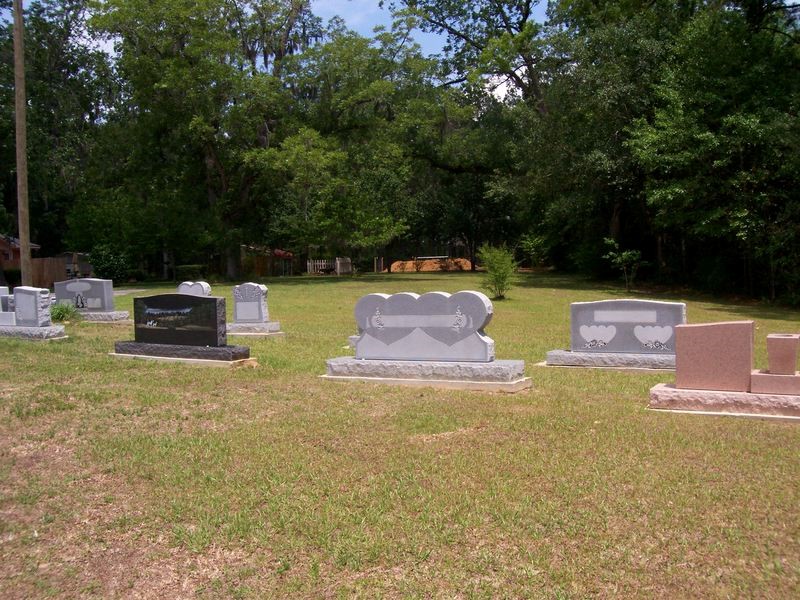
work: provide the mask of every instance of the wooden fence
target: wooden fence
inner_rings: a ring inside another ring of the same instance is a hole
[[[32,287],[46,288],[52,291],[54,282],[68,280],[67,266],[64,257],[49,257],[45,258],[31,258],[31,265]],[[2,267],[6,269],[20,269],[20,260],[14,261],[6,260]]]

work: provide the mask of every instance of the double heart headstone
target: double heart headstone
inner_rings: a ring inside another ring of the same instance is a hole
[[[185,281],[180,283],[177,290],[179,294],[183,294],[204,297],[211,295],[211,287],[207,282],[201,281],[195,282],[189,281]]]
[[[360,335],[355,345],[356,359],[455,361],[488,362],[494,360],[494,342],[482,331],[491,319],[493,312],[491,301],[482,293],[473,291],[463,291],[452,295],[444,292],[432,292],[420,295],[412,293],[384,294],[370,294],[361,298],[356,304],[355,313]]]
[[[675,354],[674,334],[676,325],[686,324],[686,307],[684,303],[638,300],[608,300],[604,301],[575,303],[571,304],[571,351],[583,352],[626,353],[643,354]]]

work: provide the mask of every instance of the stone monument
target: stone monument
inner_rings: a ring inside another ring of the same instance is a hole
[[[179,284],[177,291],[180,294],[199,296],[211,296],[211,287],[207,282],[203,281],[194,282],[190,281],[185,281]]]
[[[686,322],[686,307],[684,303],[628,299],[571,303],[571,341],[569,350],[555,350],[547,353],[546,364],[550,366],[565,366],[670,369],[675,369],[675,328]]]
[[[117,322],[129,319],[129,313],[125,311],[114,311],[113,281],[107,279],[85,278],[56,282],[54,286],[56,303],[72,305],[80,312],[84,320],[95,322]]]
[[[753,370],[753,345],[755,324],[752,320],[691,325],[676,326],[676,380],[674,385],[659,384],[650,389],[650,408],[656,409],[728,414],[732,413],[755,416],[776,416],[800,419],[800,373],[796,372],[797,350],[800,334],[772,334],[767,337],[769,370]]]
[[[234,312],[234,322],[227,325],[228,333],[234,335],[267,336],[284,335],[280,330],[280,323],[276,321],[270,321],[267,302],[268,288],[264,285],[248,282],[233,287]]]
[[[421,295],[411,293],[387,294],[368,294],[356,303],[355,314],[359,335],[355,343],[355,357],[341,357],[328,360],[325,378],[343,381],[359,380],[380,383],[515,392],[530,387],[531,379],[524,376],[524,360],[495,360],[494,341],[483,331],[493,316],[493,304],[483,293],[472,291],[454,293],[432,292]]]
[[[57,339],[66,337],[64,327],[60,325],[53,325],[50,316],[50,293],[48,289],[23,286],[17,286],[14,290],[13,297],[3,293],[0,303],[0,336],[7,337],[16,337],[28,339]],[[13,303],[13,311],[9,310]]]
[[[165,294],[134,299],[134,341],[115,342],[115,356],[173,360],[226,366],[247,361],[251,364],[248,347],[227,345],[225,309],[225,299],[220,297],[198,296],[186,294]]]

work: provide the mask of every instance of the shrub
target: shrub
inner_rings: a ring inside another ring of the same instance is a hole
[[[527,234],[520,239],[519,246],[522,252],[531,262],[531,267],[536,267],[544,264],[547,257],[547,246],[545,238],[542,236],[531,234]]]
[[[89,254],[89,259],[92,265],[94,273],[98,278],[110,279],[116,282],[123,282],[127,280],[128,273],[131,269],[130,259],[126,253],[111,246],[106,244],[99,244],[93,248]]]
[[[51,321],[56,322],[73,321],[80,320],[81,316],[78,310],[72,304],[60,303],[56,303],[50,307]]]
[[[479,248],[477,255],[486,270],[486,275],[484,279],[484,287],[493,295],[493,299],[504,299],[506,293],[514,283],[517,265],[514,259],[513,252],[504,246],[496,247],[485,244]]]
[[[622,271],[625,281],[626,291],[630,291],[630,287],[633,283],[637,272],[640,267],[648,264],[641,260],[641,252],[637,250],[629,250],[621,251],[617,242],[609,237],[603,240],[609,249],[608,253],[602,257],[611,261],[613,266]]]

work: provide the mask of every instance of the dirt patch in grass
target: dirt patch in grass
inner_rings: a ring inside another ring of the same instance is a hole
[[[433,272],[458,272],[471,270],[471,263],[468,259],[458,258],[449,258],[447,259],[433,259],[400,261],[396,261],[391,264],[391,272],[396,273]]]

